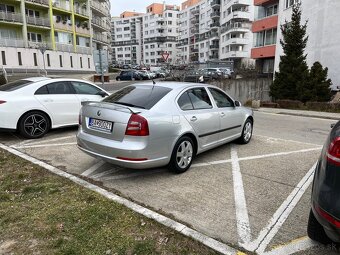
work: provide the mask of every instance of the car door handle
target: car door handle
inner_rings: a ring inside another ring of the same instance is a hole
[[[53,102],[53,99],[45,99],[42,101],[47,102]]]
[[[196,116],[192,116],[190,120],[191,121],[193,122],[197,121],[197,117]]]
[[[225,115],[224,111],[223,113],[222,111],[220,114],[221,117],[224,117]]]

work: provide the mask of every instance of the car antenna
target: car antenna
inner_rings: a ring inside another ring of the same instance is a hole
[[[153,83],[154,86],[156,83],[152,77],[151,79]]]

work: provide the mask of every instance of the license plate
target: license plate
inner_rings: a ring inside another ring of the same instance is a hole
[[[113,123],[108,121],[100,120],[92,118],[90,118],[89,121],[89,128],[103,131],[108,132],[112,132]]]

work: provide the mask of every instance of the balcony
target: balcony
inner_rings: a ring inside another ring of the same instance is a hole
[[[279,0],[254,0],[254,5],[256,6],[269,5],[275,3],[279,2],[277,1]]]
[[[190,49],[191,53],[198,53],[199,51],[200,50],[196,48],[192,48]]]
[[[228,58],[250,58],[250,53],[245,51],[230,51],[228,52],[227,52],[225,57]]]
[[[0,21],[13,22],[18,23],[22,23],[22,17],[21,13],[17,13],[7,12],[9,13],[1,11],[0,12]]]
[[[74,8],[74,12],[77,14],[88,17],[89,15],[87,9],[82,7],[77,7],[75,6]]]
[[[82,34],[85,35],[90,36],[90,29],[88,27],[76,26],[75,31],[76,29],[76,33]]]
[[[72,24],[70,23],[68,23],[64,21],[65,22],[57,22],[54,24],[54,28],[58,30],[58,29],[61,30],[68,31],[72,32]]]
[[[28,43],[28,47],[31,48],[39,49],[40,48],[44,48],[50,50],[52,50],[52,46],[51,43],[47,42],[48,40],[49,42],[49,38],[44,39],[47,41],[45,42],[33,42],[29,41]]]
[[[40,18],[28,16],[26,16],[26,21],[28,25],[41,26],[45,27],[49,27],[51,26],[50,24],[50,20],[47,18]]]
[[[249,40],[245,38],[231,38],[225,42],[227,43],[225,44],[230,45],[245,45],[249,43]]]
[[[94,19],[93,17],[91,21],[92,23],[95,27],[94,28],[98,30],[106,32],[106,31],[110,31],[111,28],[110,27],[106,22],[106,21],[101,18],[95,17]]]
[[[211,8],[219,8],[220,6],[220,0],[212,0],[211,4]]]
[[[210,34],[210,38],[217,37],[219,37],[219,33],[215,32],[211,32]]]
[[[70,6],[69,2],[57,1],[53,3],[53,7],[56,8],[69,12],[70,12],[71,9]]]
[[[249,20],[251,19],[251,15],[250,12],[246,11],[242,11],[240,10],[238,11],[234,11],[230,13],[232,14],[229,14],[227,19],[229,20],[230,19],[240,19]]]
[[[102,43],[107,44],[109,43],[109,40],[106,38],[108,37],[101,34],[93,34],[93,39]]]
[[[191,11],[191,14],[196,16],[199,15],[200,11],[199,13],[199,9],[195,9]]]
[[[77,44],[76,50],[77,48],[77,53],[91,55],[92,53],[92,52],[90,47],[78,46]]]
[[[8,39],[0,38],[0,47],[10,47],[21,48],[25,47],[25,44],[24,40],[20,39]]]
[[[218,11],[219,12],[214,11],[216,12],[212,12],[210,15],[211,18],[214,19],[220,18],[220,14],[222,14]]]
[[[219,45],[217,44],[213,44],[208,47],[212,50],[219,50]]]
[[[278,26],[278,15],[274,15],[276,16],[271,16],[264,18],[260,20],[254,21],[252,25],[252,32],[254,33],[270,29],[275,28]]]
[[[56,50],[64,52],[74,52],[74,48],[72,44],[66,44],[60,43],[56,43]]]
[[[25,1],[31,3],[41,5],[48,7],[49,5],[49,0],[27,0]]]
[[[211,24],[210,23],[210,28],[214,29],[218,29],[220,27],[220,23],[219,22],[215,22]]]
[[[252,48],[251,51],[251,58],[255,59],[264,58],[270,58],[275,57],[276,47],[276,45],[268,45],[270,46],[265,46],[256,48]]]
[[[237,32],[248,32],[251,28],[251,23],[241,22],[236,22],[224,27],[221,28],[221,33],[223,33],[231,31],[231,30]]]
[[[91,6],[92,10],[101,15],[102,16],[109,16],[109,9],[106,5],[105,7],[104,5],[94,1],[91,1]]]

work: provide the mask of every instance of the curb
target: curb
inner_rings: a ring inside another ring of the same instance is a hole
[[[261,111],[255,108],[252,108],[253,112],[254,111],[265,113],[268,113],[281,115],[285,115],[296,116],[303,117],[316,118],[323,119],[334,120],[339,121],[340,119],[340,115],[339,113],[339,118],[329,116],[317,115],[310,115],[299,113],[280,112],[279,112]]]

